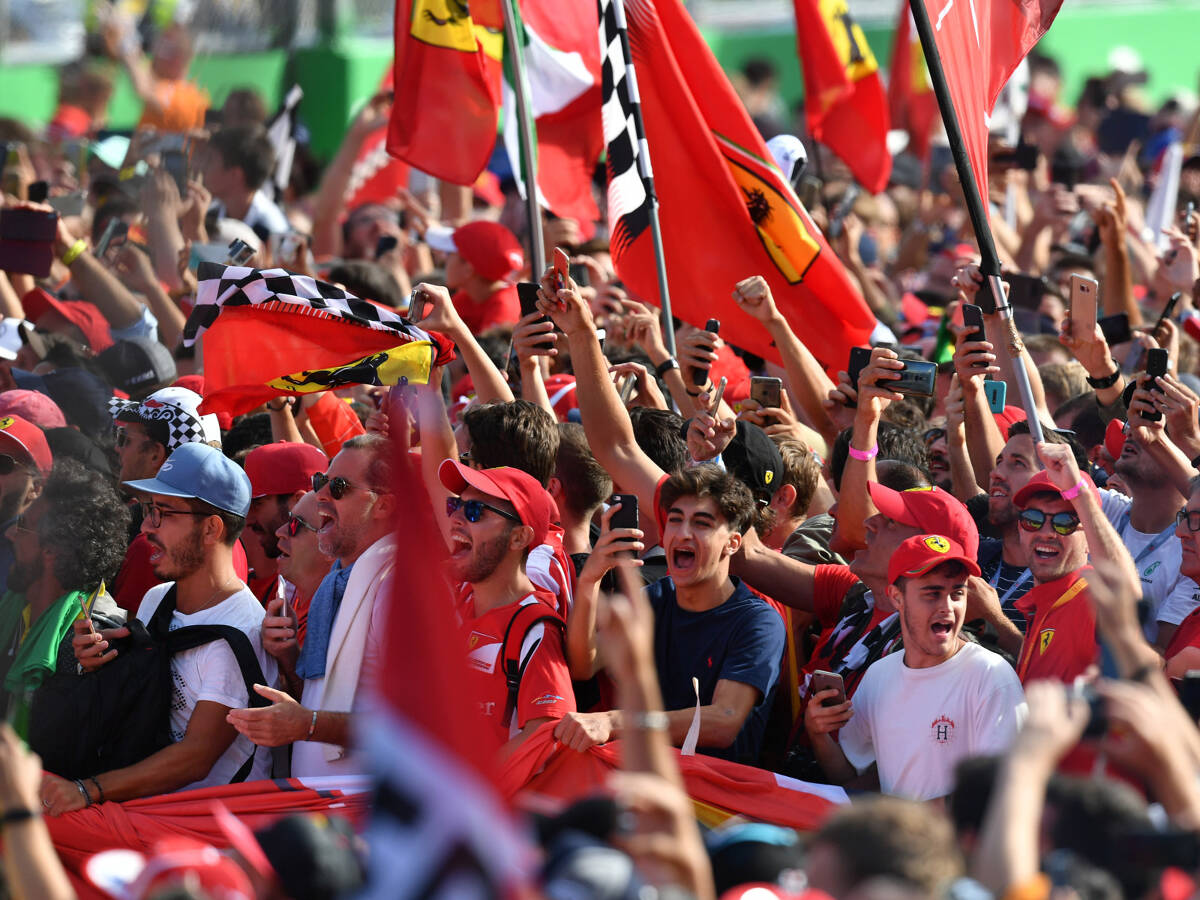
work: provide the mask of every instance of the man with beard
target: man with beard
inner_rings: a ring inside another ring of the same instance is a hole
[[[236,573],[233,563],[233,546],[242,530],[250,500],[250,483],[243,470],[212,446],[189,442],[173,452],[153,479],[130,482],[126,485],[147,495],[141,528],[151,547],[150,562],[156,577],[165,582],[150,589],[139,606],[138,619],[148,624],[162,603],[174,603],[168,628],[196,625],[227,625],[245,632],[253,644],[267,684],[274,684],[278,667],[258,646],[264,610]],[[179,790],[229,784],[236,780],[254,780],[270,777],[271,755],[260,752],[225,721],[230,709],[245,707],[249,698],[243,673],[227,641],[217,640],[172,656],[173,699],[169,721],[171,744],[136,764],[75,783],[47,774],[42,783],[42,798],[48,813],[57,815],[107,800],[125,800]],[[85,670],[93,670],[116,656],[104,637],[78,629],[74,643],[77,660]]]
[[[41,492],[43,483],[53,464],[52,454],[41,429],[15,414],[0,418],[0,594],[7,589],[6,583],[14,558],[14,546],[8,534],[19,515],[26,511]]]
[[[295,611],[274,600],[263,625],[263,646],[280,663],[289,693],[265,688],[259,692],[273,701],[271,706],[253,709],[241,708],[229,712],[228,722],[259,746],[272,747],[293,743],[292,774],[296,777],[366,773],[366,763],[350,750],[351,717],[366,699],[360,687],[369,682],[379,661],[382,621],[394,565],[397,500],[391,490],[393,446],[379,434],[366,434],[348,440],[324,472],[311,477],[316,502],[317,550],[335,562],[317,587],[308,608],[305,639],[301,648],[295,640],[299,622]]]
[[[961,545],[942,535],[928,534],[906,538],[889,561],[887,594],[899,613],[904,651],[880,659],[866,671],[853,701],[839,700],[837,687],[818,691],[806,707],[805,724],[824,773],[835,783],[845,783],[876,765],[881,792],[922,801],[950,793],[956,764],[966,757],[1005,752],[1017,732],[1024,707],[1021,684],[1002,657],[960,637],[967,606],[968,576],[979,574],[979,567]],[[840,729],[838,742],[831,733]]]
[[[276,442],[257,447],[249,452],[244,459],[244,466],[251,483],[252,497],[246,524],[247,529],[259,543],[265,562],[261,571],[256,567],[254,581],[260,601],[267,607],[277,597],[295,603],[295,588],[279,574],[277,561],[280,556],[278,532],[289,520],[290,509],[311,487],[313,475],[326,471],[328,459],[322,451],[310,444],[291,442]]]
[[[42,493],[6,531],[16,556],[8,580],[8,590],[0,600],[0,691],[6,716],[21,736],[27,736],[31,696],[47,677],[59,672],[75,673],[76,665],[71,647],[72,625],[83,606],[115,572],[124,554],[128,513],[114,488],[72,460],[60,460],[47,480]],[[126,617],[107,593],[100,592],[91,603],[91,626],[96,629],[120,627]]]

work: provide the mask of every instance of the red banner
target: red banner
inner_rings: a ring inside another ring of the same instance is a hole
[[[908,0],[902,0],[896,26],[888,87],[888,100],[892,127],[904,128],[909,134],[908,151],[922,160],[928,159],[932,134],[940,115],[935,94],[929,79],[924,56],[913,22]]]

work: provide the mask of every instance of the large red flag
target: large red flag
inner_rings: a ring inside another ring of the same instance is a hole
[[[908,0],[902,0],[896,25],[888,86],[888,100],[892,127],[904,128],[909,136],[908,150],[922,160],[928,159],[933,129],[940,116],[935,95],[929,79],[924,56],[913,22]]]
[[[891,172],[891,158],[886,145],[889,116],[876,60],[861,28],[851,16],[846,0],[795,0],[797,45],[805,82],[805,111],[810,134],[840,157],[860,184],[873,194],[884,190]]]
[[[926,4],[934,31],[935,41],[980,194],[987,206],[987,176],[988,118],[1002,89],[1023,58],[1048,29],[1062,4],[1061,0],[949,0],[932,9]]]
[[[876,320],[777,167],[729,82],[679,0],[625,0],[629,39],[638,78],[647,144],[654,166],[673,313],[698,328],[711,316],[722,320],[722,338],[772,361],[781,358],[764,330],[737,308],[730,295],[735,282],[752,275],[764,275],[782,312],[800,337],[827,368],[842,366],[852,346],[866,343]],[[631,125],[632,103],[612,6],[603,0],[601,27],[605,134],[608,150],[611,243],[616,269],[632,292],[655,303],[660,302],[649,222],[649,193],[636,168],[639,143]]]
[[[429,174],[457,184],[472,184],[487,164],[495,142],[501,96],[502,19],[496,2],[452,2],[441,0],[397,0],[395,24],[394,100],[386,145],[390,154]]]

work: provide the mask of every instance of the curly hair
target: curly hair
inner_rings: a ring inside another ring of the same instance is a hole
[[[713,500],[720,514],[732,529],[743,535],[752,523],[756,507],[755,501],[749,487],[736,477],[715,465],[702,464],[674,473],[663,483],[660,494],[661,509],[666,511],[682,497],[709,498]]]
[[[72,459],[61,459],[56,462],[39,498],[45,507],[37,528],[42,548],[55,551],[53,573],[62,586],[71,590],[92,589],[102,580],[111,582],[120,567],[127,549],[130,513],[114,486]]]

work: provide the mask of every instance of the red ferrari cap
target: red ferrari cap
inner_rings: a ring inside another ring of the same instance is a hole
[[[1024,509],[1035,495],[1042,494],[1054,494],[1061,497],[1062,492],[1051,480],[1047,472],[1043,470],[1035,474],[1016,494],[1013,499],[1014,505],[1019,509]],[[1093,492],[1097,490],[1094,483],[1088,474],[1082,472],[1082,478],[1086,486]]]
[[[16,415],[7,415],[0,418],[0,451],[7,452],[20,461],[33,464],[42,474],[48,474],[53,464],[53,457],[43,433],[39,427]]]
[[[313,474],[326,471],[329,463],[328,457],[319,449],[309,444],[290,442],[277,442],[257,447],[245,456],[244,466],[251,483],[251,495],[254,500],[263,496],[290,494],[311,489]]]
[[[36,324],[48,311],[55,310],[68,321],[78,327],[92,351],[98,354],[114,344],[108,322],[95,304],[79,300],[64,301],[39,288],[35,288],[22,296],[22,304],[28,319]]]
[[[522,523],[533,528],[534,538],[531,546],[537,546],[544,542],[550,526],[558,517],[558,511],[555,501],[536,479],[521,470],[511,467],[500,467],[482,470],[473,469],[455,460],[447,459],[440,465],[439,474],[441,482],[446,489],[457,495],[470,486],[488,495],[504,499],[511,503]]]
[[[1125,422],[1119,419],[1113,419],[1107,425],[1104,437],[1104,448],[1115,461],[1121,457],[1126,437],[1125,432]]]
[[[914,488],[903,491],[897,491],[872,481],[868,486],[872,502],[881,514],[894,521],[920,529],[922,533],[946,535],[962,547],[972,558],[978,554],[979,539],[977,526],[965,506],[949,493],[936,487]]]
[[[888,569],[888,582],[893,583],[901,577],[918,577],[947,562],[956,561],[963,563],[971,575],[979,576],[981,571],[975,559],[968,555],[961,544],[943,535],[935,534],[925,534],[907,538],[898,548],[891,558]]]
[[[430,227],[425,236],[425,241],[431,248],[444,252],[456,252],[475,269],[478,274],[488,281],[506,280],[523,267],[525,260],[521,246],[514,234],[506,227],[497,223],[479,220],[468,223],[452,231],[440,226]]]

